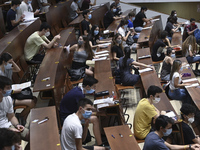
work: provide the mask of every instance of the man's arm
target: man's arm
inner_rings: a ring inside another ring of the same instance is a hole
[[[23,21],[24,15],[22,15],[17,21],[15,20],[11,20],[11,22],[12,26],[16,26],[17,25],[21,22]]]
[[[189,149],[190,147],[190,145],[173,145],[166,142],[165,141],[165,145],[171,150],[176,150]],[[191,144],[191,149],[194,150],[199,150],[200,146],[199,144],[193,144],[192,146]]]
[[[84,128],[82,136],[82,139],[84,142],[87,136],[89,124],[89,119],[86,119],[85,121]]]
[[[86,149],[82,147],[82,139],[75,139],[76,149],[79,150],[86,150]]]
[[[56,35],[48,44],[46,42],[42,44],[44,46],[49,49],[50,48],[53,46],[57,39],[60,39],[61,36],[60,35]]]

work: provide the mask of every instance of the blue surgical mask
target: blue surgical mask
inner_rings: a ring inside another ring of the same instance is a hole
[[[172,127],[171,129],[167,129],[166,132],[163,132],[164,137],[165,136],[169,136],[172,132]]]
[[[124,25],[125,30],[128,26],[129,25]]]
[[[181,73],[183,71],[183,67],[181,67],[180,69]]]
[[[89,14],[88,17],[89,21],[92,17],[92,14]]]
[[[98,30],[94,30],[94,35],[98,35],[99,31]]]
[[[133,17],[132,20],[133,22],[135,19],[135,17]]]
[[[89,89],[91,90],[86,90],[86,94],[91,94],[95,92],[95,90],[93,89]]]
[[[113,9],[114,14],[117,10],[118,9]]]
[[[82,114],[85,119],[89,119],[91,116],[92,115],[92,111],[84,110],[86,111]]]
[[[82,0],[78,0],[77,4],[78,3],[82,2],[80,1]]]
[[[79,46],[83,45],[84,41],[80,40],[78,40],[78,44]]]
[[[15,10],[19,10],[19,6],[15,8],[17,9]]]
[[[4,68],[7,69],[11,69],[12,68],[12,64],[10,63],[6,63],[8,64],[4,65]]]
[[[31,4],[32,2],[33,1],[28,1],[28,4]]]
[[[176,55],[175,54],[171,54],[171,58],[176,58]]]
[[[8,90],[7,90],[5,94],[3,94],[3,97],[6,97],[11,95],[12,91],[12,89]]]

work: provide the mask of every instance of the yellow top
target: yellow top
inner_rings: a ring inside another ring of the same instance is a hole
[[[134,131],[134,135],[135,135],[137,139],[144,139],[150,131],[151,127],[151,122],[153,117],[157,115],[157,112],[155,106],[152,104],[150,104],[149,100],[145,98],[141,99],[143,100],[140,100],[135,112],[134,120],[133,125]]]

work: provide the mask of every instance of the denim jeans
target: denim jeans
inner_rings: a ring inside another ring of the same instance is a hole
[[[141,32],[143,28],[144,27],[136,27],[135,30],[135,32]]]
[[[192,100],[189,94],[186,89],[182,89],[178,88],[180,89],[171,90],[173,91],[169,90],[168,95],[171,99],[178,100],[182,101],[182,103],[187,103],[191,104]]]
[[[190,56],[186,57],[186,58],[188,62],[189,63],[193,63],[198,61],[199,62],[200,62],[200,56],[195,56],[193,57]],[[198,67],[199,63],[197,63],[196,64],[196,70],[198,70]]]
[[[168,74],[160,79],[162,79],[162,80],[166,81],[170,81],[170,74]]]

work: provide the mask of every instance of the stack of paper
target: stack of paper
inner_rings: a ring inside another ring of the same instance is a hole
[[[183,83],[195,81],[197,81],[197,78],[190,78],[192,79],[188,79],[182,80]]]
[[[94,56],[99,57],[105,57],[110,55],[107,53],[104,54],[96,55]]]
[[[108,58],[106,57],[102,57],[100,58],[92,59],[92,61],[97,61],[106,60]]]
[[[184,88],[195,87],[199,86],[199,83],[195,83],[188,86],[184,86],[186,87]]]
[[[165,114],[165,116],[167,116],[175,120],[176,122],[177,118],[174,112],[174,111],[171,111]]]
[[[97,106],[97,110],[99,110],[101,108],[109,106],[109,104],[107,103],[105,104],[98,104]]]
[[[99,99],[94,101],[94,105],[98,104],[107,103],[114,104],[113,98],[109,98],[109,97],[105,99]]]
[[[154,70],[151,68],[146,68],[144,69],[139,70],[139,72],[140,74],[146,72]]]
[[[110,53],[109,52],[108,50],[104,50],[104,51],[95,52],[95,55],[106,53]]]
[[[24,11],[23,15],[24,14],[25,15],[24,20],[23,22],[27,22],[36,20],[38,18],[34,18],[34,13],[32,12]]]
[[[146,27],[141,30],[150,29],[153,27],[151,26],[147,27]]]
[[[13,84],[12,86],[12,90],[24,89],[31,86],[31,81],[28,81],[30,82],[26,82],[21,84]]]

